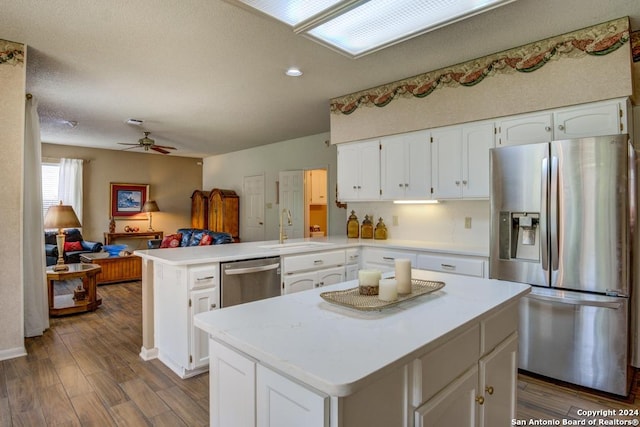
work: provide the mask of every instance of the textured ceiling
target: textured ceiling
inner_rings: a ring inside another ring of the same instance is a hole
[[[124,123],[129,118],[141,119],[158,145],[174,145],[178,150],[171,155],[203,157],[329,131],[329,99],[549,37],[628,15],[633,30],[640,30],[640,0],[519,0],[494,10],[355,60],[346,57],[293,32],[284,24],[220,0],[193,0],[177,2],[167,0],[105,1],[61,0],[18,0],[4,2],[0,12],[0,38],[27,44],[27,90],[38,99],[43,142],[119,150],[118,142],[137,142],[144,129]],[[285,77],[284,72],[289,66],[297,66],[305,72],[301,78]],[[68,127],[64,120],[78,121],[77,128]]]

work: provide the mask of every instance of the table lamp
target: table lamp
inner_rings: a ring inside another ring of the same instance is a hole
[[[58,228],[58,233],[56,236],[56,240],[58,251],[58,259],[56,264],[53,268],[54,271],[66,271],[70,268],[64,264],[64,257],[63,259],[65,236],[62,228],[69,228],[82,227],[71,205],[63,205],[61,200],[59,205],[54,205],[49,207],[44,219],[44,229]]]
[[[152,232],[154,231],[152,227],[152,212],[156,212],[160,211],[158,206],[155,200],[149,200],[144,203],[144,204],[142,208],[142,212],[144,212],[148,213],[149,220],[149,224],[148,229],[147,231]]]

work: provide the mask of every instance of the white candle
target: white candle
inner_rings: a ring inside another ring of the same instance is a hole
[[[381,279],[379,282],[379,294],[378,298],[383,301],[393,301],[397,300],[398,295],[397,288],[397,283],[395,279]]]
[[[381,276],[381,272],[377,270],[359,270],[359,293],[362,295],[378,295],[379,289],[379,283]]]
[[[411,261],[408,259],[395,259],[395,278],[397,282],[397,290],[399,294],[406,294],[411,293]]]
[[[358,275],[359,273],[359,284],[366,286],[378,286],[378,283],[381,277],[381,272],[377,270],[359,270]]]

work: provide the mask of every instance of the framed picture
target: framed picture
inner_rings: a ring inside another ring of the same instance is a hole
[[[148,219],[142,212],[142,207],[147,200],[149,195],[149,184],[136,184],[110,183],[110,213],[112,218],[117,219],[141,220]]]

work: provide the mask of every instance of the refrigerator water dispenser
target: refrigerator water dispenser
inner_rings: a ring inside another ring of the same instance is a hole
[[[539,231],[539,213],[535,212],[500,212],[500,224],[499,239],[500,243],[499,252],[500,259],[510,260],[509,259],[540,262],[540,249],[539,244],[540,240]]]

